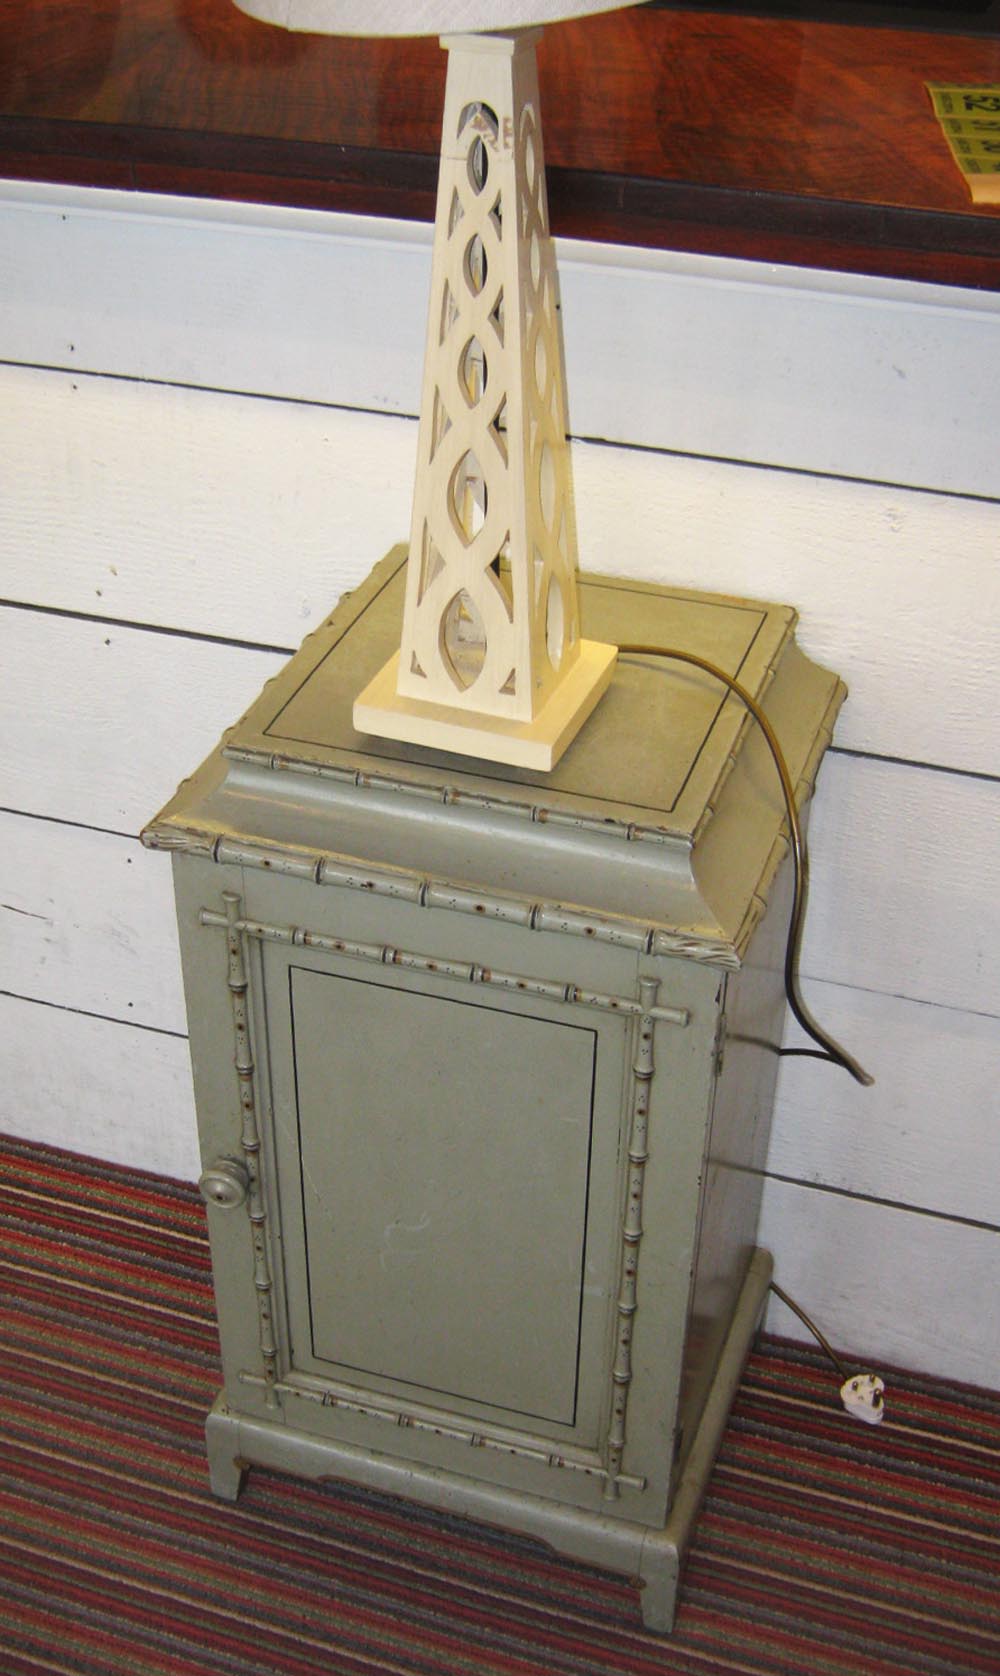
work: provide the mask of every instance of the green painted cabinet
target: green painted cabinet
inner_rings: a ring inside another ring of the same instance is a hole
[[[226,1382],[207,1426],[213,1488],[234,1498],[248,1464],[352,1480],[512,1528],[640,1579],[646,1624],[670,1628],[680,1562],[767,1287],[771,1264],[754,1242],[783,1008],[781,972],[787,889],[781,792],[765,746],[739,701],[705,674],[651,657],[622,657],[609,693],[551,776],[539,776],[355,734],[350,703],[399,636],[402,554],[394,551],[312,637],[143,835],[150,846],[172,850]],[[844,688],[798,652],[789,609],[583,577],[583,631],[598,639],[682,647],[718,662],[762,702],[782,742],[801,802],[807,800]]]

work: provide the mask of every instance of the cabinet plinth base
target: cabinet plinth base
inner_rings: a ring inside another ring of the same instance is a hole
[[[429,1469],[234,1412],[222,1392],[206,1422],[212,1489],[221,1499],[235,1500],[246,1468],[257,1465],[313,1480],[343,1480],[536,1538],[568,1557],[639,1579],[644,1627],[663,1634],[672,1630],[681,1567],[746,1360],[763,1311],[772,1272],[771,1254],[759,1248],[752,1258],[697,1431],[678,1482],[666,1524],[655,1528],[473,1481],[454,1473]]]

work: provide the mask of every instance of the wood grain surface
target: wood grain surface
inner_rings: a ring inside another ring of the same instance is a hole
[[[1000,209],[973,207],[931,113],[924,80],[1000,81],[1000,41],[992,37],[644,7],[553,26],[541,41],[540,62],[553,230],[568,235],[993,287],[1000,285]],[[244,16],[227,0],[0,0],[0,172],[9,176],[431,219],[445,59],[434,40],[356,40],[289,34]]]

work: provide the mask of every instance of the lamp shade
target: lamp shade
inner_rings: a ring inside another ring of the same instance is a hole
[[[293,30],[329,34],[380,36],[410,36],[506,30],[624,9],[637,0],[236,0],[237,7],[252,17]]]

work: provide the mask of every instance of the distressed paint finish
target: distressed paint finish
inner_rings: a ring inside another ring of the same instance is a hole
[[[621,667],[610,696],[552,779],[454,764],[402,746],[394,763],[349,729],[355,675],[378,656],[400,597],[397,553],[307,643],[143,836],[173,854],[198,1106],[207,1171],[226,1386],[208,1428],[214,1486],[231,1497],[247,1461],[330,1472],[375,1485],[394,1462],[414,1495],[543,1534],[565,1550],[643,1575],[646,1623],[669,1628],[681,1560],[735,1381],[762,1307],[770,1259],[754,1250],[759,1187],[754,1171],[768,1126],[782,1004],[772,958],[754,961],[755,934],[785,852],[784,811],[757,734],[719,693],[653,669]],[[801,800],[807,801],[844,689],[797,651],[787,610],[588,580],[588,610],[624,639],[661,614],[664,635],[690,628],[751,685],[780,733]],[[723,1068],[718,1050],[723,1006],[738,1017],[740,995],[761,1023],[760,1040]],[[669,771],[650,768],[650,694],[673,693]],[[238,1128],[219,1098],[234,1028],[242,1115]],[[250,1228],[230,1177],[235,1150],[244,1160]],[[711,1137],[715,1105],[731,1114]],[[767,951],[782,927],[768,920]]]
[[[533,931],[558,932],[647,953],[679,954],[702,963],[736,968],[739,955],[723,940],[672,933],[661,926],[639,926],[627,920],[577,911],[558,904],[541,901],[519,901],[492,895],[488,890],[464,890],[439,879],[383,873],[378,869],[349,867],[329,856],[291,851],[276,846],[225,839],[212,832],[177,826],[156,834],[149,847],[208,857],[218,863],[248,867],[386,898],[521,925]]]
[[[240,1117],[240,1145],[243,1153],[248,1184],[246,1203],[252,1233],[254,1294],[256,1298],[260,1352],[269,1407],[276,1407],[274,1388],[276,1380],[277,1352],[274,1330],[272,1297],[273,1289],[267,1242],[267,1210],[261,1166],[261,1138],[256,1099],[255,1067],[251,1042],[248,997],[249,984],[244,952],[243,934],[239,922],[240,901],[235,892],[223,892],[226,914],[228,971],[227,983],[231,998],[235,1047],[233,1060],[238,1085]]]
[[[441,1417],[434,1419],[401,1405],[386,1404],[378,1405],[328,1387],[319,1391],[297,1384],[279,1384],[274,1388],[281,1397],[360,1414],[405,1429],[410,1428],[464,1444],[473,1449],[491,1450],[538,1464],[554,1470],[581,1474],[601,1480],[609,1480],[608,1469],[597,1462],[526,1444],[512,1434],[507,1435],[450,1424]],[[641,1491],[646,1487],[643,1478],[618,1473],[613,1480],[615,1486],[624,1485]],[[242,1371],[238,1376],[240,1383],[252,1386],[265,1383],[259,1375]]]
[[[380,965],[388,965],[455,980],[460,983],[480,984],[525,995],[639,1018],[642,1023],[660,1021],[684,1027],[691,1017],[687,1008],[647,1005],[645,996],[641,1000],[589,990],[571,982],[557,983],[467,962],[455,962],[387,944],[366,944],[299,927],[273,925],[242,918],[235,920],[206,908],[199,915],[202,925],[228,927],[230,934],[241,933],[261,940],[305,948],[313,948]]]
[[[640,979],[640,999],[632,1067],[633,1086],[628,1151],[627,1193],[622,1234],[621,1266],[616,1310],[618,1318],[615,1356],[611,1374],[612,1385],[611,1416],[606,1447],[607,1469],[605,1495],[614,1500],[619,1492],[619,1474],[625,1447],[628,1395],[633,1376],[632,1355],[633,1320],[637,1305],[639,1255],[642,1236],[642,1206],[648,1150],[650,1084],[654,1073],[654,1027],[657,1015],[656,1002],[659,985],[653,978]]]

